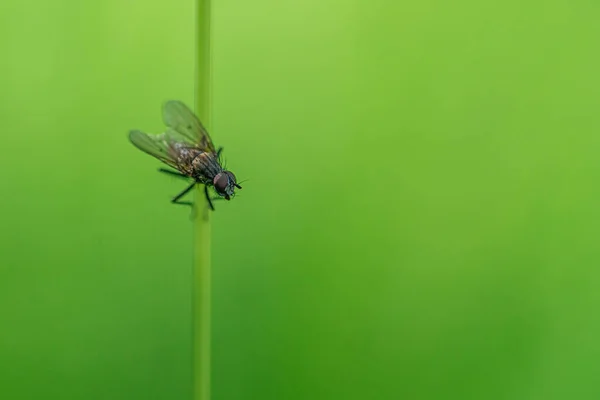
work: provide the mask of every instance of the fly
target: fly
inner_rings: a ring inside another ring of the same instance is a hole
[[[229,200],[235,196],[235,189],[242,189],[233,173],[224,169],[221,163],[221,155],[223,148],[216,149],[207,131],[195,114],[183,103],[179,101],[167,101],[163,107],[163,120],[167,128],[164,133],[155,135],[136,130],[129,131],[129,139],[137,148],[158,159],[176,170],[160,168],[159,171],[180,177],[193,179],[193,183],[172,199],[172,203],[190,205],[190,202],[181,201],[181,198],[187,194],[197,184],[203,184],[206,198],[211,210],[214,210],[212,200],[223,198]],[[209,193],[210,186],[217,193],[218,197],[212,199]]]

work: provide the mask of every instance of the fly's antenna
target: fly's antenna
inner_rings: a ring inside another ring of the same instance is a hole
[[[242,181],[236,183],[235,185],[238,189],[242,189],[242,188],[241,184],[248,181],[250,179],[246,179]]]

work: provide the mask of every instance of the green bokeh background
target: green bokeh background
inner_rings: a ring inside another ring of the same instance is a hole
[[[229,166],[240,179],[250,179],[234,202],[219,204],[213,219],[213,399],[600,399],[600,246],[600,115],[599,5],[591,1],[454,1],[256,0],[251,2],[213,0],[213,139],[224,147]],[[0,164],[0,399],[186,399],[191,397],[191,287],[192,228],[188,210],[168,204],[183,183],[156,173],[158,162],[136,150],[125,138],[130,128],[161,132],[160,103],[173,98],[194,104],[194,5],[192,0],[83,2],[74,0],[38,1],[3,0],[0,6],[0,112],[3,149]]]

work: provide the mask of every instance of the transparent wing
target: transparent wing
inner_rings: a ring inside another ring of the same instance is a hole
[[[187,142],[200,150],[207,152],[216,153],[214,145],[207,131],[195,114],[183,103],[179,101],[167,101],[163,107],[163,119],[164,123],[185,138]]]
[[[152,135],[136,130],[129,131],[129,140],[139,149],[154,157],[175,168],[177,168],[177,163],[173,156],[173,152],[171,150],[171,144],[173,139],[168,132],[157,135]]]

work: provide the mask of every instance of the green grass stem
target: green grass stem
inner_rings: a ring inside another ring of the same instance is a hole
[[[211,245],[210,236],[211,230],[209,218],[210,214],[202,186],[198,185],[196,192],[196,210],[194,220],[194,249],[193,294],[193,314],[192,318],[193,330],[193,400],[210,400],[211,362],[211,269],[210,249]],[[196,20],[196,46],[197,52],[195,85],[196,83],[196,113],[210,132],[210,91],[211,87],[210,52],[210,20],[211,16],[210,7],[210,0],[197,0]]]

